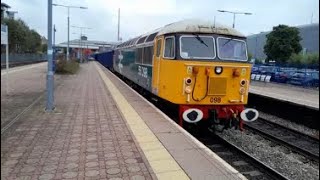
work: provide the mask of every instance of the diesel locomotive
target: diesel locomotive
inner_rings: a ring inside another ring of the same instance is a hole
[[[242,129],[243,120],[250,121],[257,119],[258,115],[257,111],[253,109],[245,109],[246,103],[247,105],[250,80],[250,74],[252,65],[248,60],[246,41],[246,37],[235,29],[217,23],[213,23],[206,21],[190,19],[172,23],[148,33],[139,36],[124,42],[118,45],[110,52],[113,56],[108,61],[107,66],[158,98],[174,104],[178,107],[179,117],[178,123],[182,126],[189,124],[205,123],[210,130],[219,130],[231,127]]]

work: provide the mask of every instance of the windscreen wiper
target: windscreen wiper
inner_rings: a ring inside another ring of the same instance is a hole
[[[235,39],[231,38],[227,40],[228,41],[224,43],[223,46],[224,46],[232,40],[233,40]]]
[[[199,42],[203,44],[207,47],[209,46],[200,38],[198,34],[192,33],[192,34],[196,36],[196,38]]]

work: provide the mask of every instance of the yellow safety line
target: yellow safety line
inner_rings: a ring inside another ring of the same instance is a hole
[[[94,63],[100,75],[106,86],[110,92],[112,97],[116,103],[119,110],[122,114],[138,143],[142,150],[150,165],[158,179],[162,180],[185,180],[190,179],[173,158],[145,123],[139,115],[115,86],[97,64],[95,61]]]

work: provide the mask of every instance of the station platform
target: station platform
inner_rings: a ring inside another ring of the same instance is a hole
[[[268,83],[262,82],[252,81],[250,85],[249,93],[250,91],[250,93],[268,97],[270,98],[277,99],[290,102],[301,105],[316,109],[319,109],[319,90],[317,89],[311,89],[300,87],[288,85],[272,83]]]
[[[40,63],[39,63],[27,65],[15,67],[10,67],[8,73],[9,74],[16,72],[30,69],[40,67],[45,67],[47,64],[47,62],[42,62]],[[6,69],[4,68],[5,69],[1,69],[1,76],[6,75],[7,73]]]
[[[1,135],[1,179],[107,179],[118,180],[163,179],[167,180],[192,179],[206,180],[217,179],[246,179],[245,177],[199,142],[116,77],[95,61],[81,65],[79,72],[75,75],[69,75],[60,78],[60,82],[55,89],[55,110],[49,113],[44,111],[45,103],[45,97],[37,103],[7,131]]]

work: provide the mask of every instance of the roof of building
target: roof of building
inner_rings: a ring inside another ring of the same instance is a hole
[[[113,42],[100,41],[90,40],[82,40],[77,39],[69,41],[69,47],[72,48],[78,48],[82,47],[83,48],[85,47],[91,49],[99,49],[99,47],[111,47],[116,45],[119,43]],[[56,47],[66,47],[68,46],[67,42],[63,42],[63,43],[56,44]]]
[[[1,7],[10,8],[11,8],[8,4],[4,3],[1,2]]]
[[[319,28],[319,23],[313,23],[311,24],[307,24],[296,26],[292,26],[297,28],[299,29],[302,29],[307,28],[314,27],[318,26]],[[247,37],[254,37],[256,36],[269,34],[269,33],[273,31],[264,31],[266,32],[262,32],[255,34],[248,35]]]

